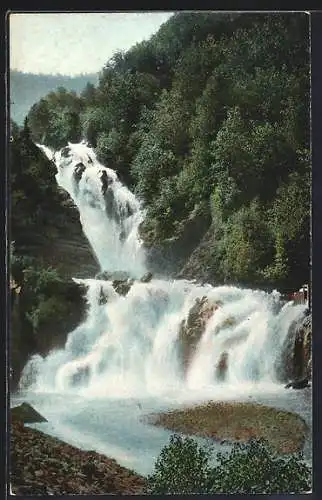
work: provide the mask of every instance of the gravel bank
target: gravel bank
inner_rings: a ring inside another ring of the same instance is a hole
[[[256,403],[228,402],[211,402],[204,404],[150,415],[147,420],[154,425],[161,426],[176,432],[210,438],[220,442],[245,442],[252,438],[263,438],[269,441],[272,447],[280,453],[292,453],[302,450],[305,442],[305,438],[309,429],[307,424],[299,415],[289,412]]]
[[[12,494],[23,495],[38,494],[42,495],[97,494],[130,495],[144,494],[146,481],[143,477],[119,465],[115,460],[93,451],[82,451],[55,438],[47,435],[35,429],[26,427],[20,422],[13,422],[11,426],[11,448],[10,452],[11,464],[11,480]]]

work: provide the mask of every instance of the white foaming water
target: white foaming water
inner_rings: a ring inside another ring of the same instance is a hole
[[[188,392],[194,393],[207,392],[213,395],[232,390],[237,393],[260,385],[268,387],[277,384],[275,366],[291,324],[302,315],[305,306],[281,305],[278,295],[226,286],[222,287],[199,286],[187,281],[175,281],[153,280],[149,283],[135,282],[126,296],[119,296],[110,281],[92,280],[76,280],[87,285],[88,312],[86,321],[70,333],[64,349],[54,351],[45,358],[36,356],[26,365],[21,382],[22,387],[29,386],[32,390],[100,397],[141,397],[162,396],[187,397]],[[220,305],[208,322],[186,372],[183,368],[182,343],[179,339],[180,327],[197,299],[206,296],[211,303],[220,301]],[[217,376],[216,368],[224,352],[227,357],[227,367],[224,382]],[[101,304],[102,295],[107,303]]]
[[[136,278],[146,271],[144,252],[138,233],[138,228],[144,217],[144,213],[141,209],[139,201],[119,180],[115,172],[99,163],[92,149],[83,142],[76,144],[70,143],[60,151],[54,152],[46,146],[38,145],[44,152],[50,160],[54,161],[57,168],[56,178],[58,185],[68,192],[78,208],[83,231],[89,241],[98,260],[102,270],[113,271],[123,270],[128,272]]]

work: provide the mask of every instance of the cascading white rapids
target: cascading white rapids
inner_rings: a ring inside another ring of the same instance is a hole
[[[98,260],[102,270],[113,271],[127,271],[134,277],[138,277],[146,271],[144,253],[138,233],[138,228],[144,217],[144,212],[135,196],[119,180],[115,171],[99,163],[92,149],[83,142],[77,144],[69,143],[67,147],[55,152],[43,145],[37,145],[42,149],[49,159],[55,163],[57,170],[56,178],[58,185],[68,192],[78,209],[83,230]]]
[[[186,281],[175,281],[153,280],[149,283],[135,282],[125,297],[118,295],[111,282],[98,280],[78,280],[88,286],[87,299],[89,308],[86,321],[70,333],[64,349],[54,351],[44,359],[37,355],[30,360],[23,373],[21,385],[37,391],[69,392],[98,397],[147,396],[212,390],[212,394],[231,389],[238,392],[259,383],[270,386],[275,382],[275,366],[290,326],[303,313],[303,306],[281,305],[278,294],[228,287],[199,286]],[[184,373],[182,359],[182,347],[179,337],[181,321],[186,319],[197,298],[206,297],[211,301],[220,301],[220,306],[209,320],[186,373]],[[215,369],[223,352],[229,357],[225,381],[218,380]]]
[[[69,392],[99,396],[124,396],[162,394],[176,394],[206,390],[226,392],[230,387],[238,391],[258,383],[271,385],[276,383],[276,369],[283,345],[292,323],[302,317],[305,306],[288,303],[283,305],[277,292],[269,294],[263,291],[242,289],[228,286],[214,287],[207,285],[202,286],[183,280],[166,281],[153,279],[150,283],[134,282],[126,296],[118,295],[111,280],[75,280],[87,286],[87,319],[67,336],[66,348],[54,351],[45,358],[35,355],[25,367],[21,381],[21,388],[63,393]],[[47,148],[42,148],[57,165],[57,183],[68,191],[79,209],[83,229],[93,248],[103,269],[112,270],[125,270],[136,276],[144,271],[144,254],[138,236],[138,227],[144,216],[137,199],[118,179],[114,171],[98,164],[92,149],[82,144],[72,144],[53,155]],[[221,303],[209,318],[186,369],[183,358],[180,329],[198,299],[204,298],[210,303]],[[217,368],[225,356],[225,378],[219,378]]]

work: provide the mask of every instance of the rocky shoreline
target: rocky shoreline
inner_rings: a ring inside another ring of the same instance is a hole
[[[12,495],[68,495],[72,494],[88,495],[104,494],[113,495],[137,495],[144,494],[146,485],[145,478],[119,465],[115,460],[93,451],[84,451],[65,443],[38,430],[24,426],[23,422],[17,420],[11,422],[10,443],[10,482]]]

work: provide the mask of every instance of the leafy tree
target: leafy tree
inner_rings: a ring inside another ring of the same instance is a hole
[[[301,493],[308,492],[311,488],[311,471],[304,461],[302,454],[287,456],[280,456],[270,448],[269,443],[262,439],[253,439],[245,444],[235,444],[231,452],[225,455],[221,454],[217,454],[218,465],[213,468],[210,481],[211,485],[209,492],[213,494],[217,493],[226,494],[282,494]]]
[[[307,492],[311,489],[311,469],[304,463],[302,453],[286,456],[282,456],[273,451],[268,442],[262,439],[253,439],[244,444],[235,443],[231,451],[225,454],[217,453],[215,465],[209,448],[199,445],[190,437],[183,438],[174,434],[170,439],[170,443],[163,448],[155,464],[154,470],[148,479],[148,493],[157,494],[278,494],[302,493]]]
[[[272,246],[272,242],[263,211],[257,200],[253,200],[249,207],[243,206],[238,211],[233,213],[227,220],[224,229],[224,234],[220,244],[224,249],[224,254],[221,267],[223,271],[223,277],[225,281],[248,282],[257,282],[260,278],[260,272],[271,259],[273,251]]]
[[[56,92],[50,92],[45,98],[40,100],[40,102],[33,105],[28,115],[28,120],[33,140],[37,142],[43,143],[54,148],[59,148],[64,146],[67,141],[77,142],[81,137],[81,132],[79,116],[82,108],[82,99],[76,95],[74,91],[68,91],[63,87],[59,87]]]
[[[163,448],[155,464],[154,472],[148,479],[149,487],[148,492],[151,494],[195,494],[208,491],[208,479],[210,472],[209,461],[210,455],[209,451],[199,446],[196,441],[190,438],[183,438],[177,435],[170,436],[170,443]]]
[[[295,172],[289,176],[288,182],[282,184],[277,191],[277,195],[269,212],[269,223],[272,234],[275,240],[275,257],[273,263],[267,266],[264,274],[272,279],[278,280],[289,276],[292,285],[294,273],[302,283],[309,279],[309,252],[308,250],[310,242],[310,176],[307,174],[302,174]]]

